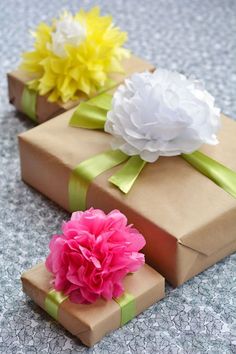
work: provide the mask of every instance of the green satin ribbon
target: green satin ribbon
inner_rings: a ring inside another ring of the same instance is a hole
[[[29,118],[35,122],[37,122],[36,111],[37,93],[36,91],[30,90],[26,85],[23,90],[22,96],[21,99],[21,104],[22,112],[28,116]]]
[[[135,301],[135,299],[133,295],[128,293],[124,293],[121,297],[117,298],[112,298],[119,304],[121,311],[121,326],[122,326],[134,318],[136,314]]]
[[[60,304],[68,298],[68,296],[66,296],[61,292],[57,291],[53,289],[54,290],[49,291],[45,299],[44,305],[45,307],[45,311],[52,317],[56,320],[58,320],[58,316],[59,308]]]
[[[232,196],[236,198],[236,172],[219,163],[215,160],[198,151],[191,154],[181,154],[182,157],[197,170],[206,176]],[[103,93],[79,106],[72,117],[69,124],[77,127],[91,129],[103,129],[106,119],[107,113],[111,108],[112,95],[105,93]],[[126,165],[108,180],[120,189],[124,193],[128,193],[140,173],[145,165],[145,162],[138,156],[130,157],[126,156],[127,161]],[[93,169],[97,169],[98,165],[102,163],[103,157],[99,157],[99,160],[95,157],[92,165],[88,171],[86,171],[86,161],[84,161],[83,178],[90,182],[94,179],[86,178],[86,174],[92,175]],[[81,203],[75,203],[76,206],[80,206],[83,210],[86,206],[86,194],[88,187],[88,182],[86,185],[86,190],[83,191],[83,183],[81,183],[82,191],[80,194]],[[70,200],[75,199],[74,195],[76,191],[72,187],[73,196],[69,196]],[[79,181],[80,178],[80,173],[75,173]],[[105,167],[99,174],[106,170]],[[94,173],[95,178],[97,174]]]
[[[121,313],[121,318],[120,325],[122,326],[134,318],[136,314],[135,303],[135,299],[133,295],[128,293],[124,293],[121,297],[117,298],[113,298],[113,300],[117,302],[117,303],[120,307]],[[58,320],[59,308],[62,302],[64,302],[67,298],[68,300],[68,296],[63,295],[63,293],[55,290],[54,289],[50,291],[49,291],[45,299],[44,304],[45,311],[52,317],[56,320]]]
[[[109,178],[109,182],[110,182],[118,187],[122,192],[126,194],[129,192],[135,181],[144,167],[146,163],[146,162],[141,159],[139,155],[130,157],[126,164],[115,174]]]
[[[111,109],[112,94],[103,93],[85,102],[80,103],[78,107],[74,112],[69,123],[70,126],[89,129],[104,129],[104,125],[106,120],[107,111]]]
[[[102,109],[106,110],[106,113],[111,109],[112,105],[112,95],[108,93],[102,93],[91,99],[87,101],[89,105],[90,105],[102,108]],[[105,117],[106,119],[106,116]]]
[[[236,172],[221,164],[215,160],[200,152],[201,151],[196,151],[190,154],[182,154],[181,156],[190,164],[197,170],[201,173],[206,176],[236,199]]]
[[[100,94],[108,90],[110,90],[116,87],[117,85],[117,81],[111,78],[108,78],[106,82],[97,92],[97,94]],[[125,72],[124,73],[125,75]]]
[[[86,209],[86,196],[89,185],[95,177],[109,169],[127,160],[128,160],[127,164],[119,171],[108,180],[119,188],[125,193],[128,193],[141,171],[145,165],[145,162],[138,156],[130,157],[120,151],[110,151],[108,157],[106,153],[95,156],[83,162],[75,168],[71,175],[69,182],[69,205],[71,211]],[[76,127],[90,129],[104,129],[107,112],[111,109],[112,101],[112,95],[107,93],[103,93],[93,98],[80,104],[72,116],[69,125]],[[112,162],[110,159],[112,153]]]
[[[109,150],[105,152],[88,159],[79,164],[72,172],[69,181],[68,191],[69,197],[69,206],[71,211],[82,210],[86,210],[86,201],[87,191],[90,184],[97,176],[110,169],[118,165],[127,160],[130,157],[120,151]]]

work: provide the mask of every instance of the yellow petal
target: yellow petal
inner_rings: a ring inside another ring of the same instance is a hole
[[[85,77],[81,77],[80,82],[79,80],[78,86],[79,90],[80,90],[88,95],[90,94],[91,86],[90,88],[89,80]]]

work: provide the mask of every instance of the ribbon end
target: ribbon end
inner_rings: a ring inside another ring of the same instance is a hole
[[[132,156],[121,170],[120,170],[115,174],[109,178],[109,182],[116,186],[117,187],[125,194],[129,192],[137,178],[141,172],[146,163],[146,162],[142,160],[139,156]]]
[[[76,111],[73,112],[75,113],[73,113],[69,122],[69,126],[76,127],[77,125],[76,126],[77,116]]]
[[[127,194],[130,190],[132,187],[133,183],[131,184],[125,183],[127,182],[122,183],[119,178],[117,180],[117,175],[115,175],[111,176],[108,180],[109,182],[120,189],[120,191],[121,191],[125,194]]]

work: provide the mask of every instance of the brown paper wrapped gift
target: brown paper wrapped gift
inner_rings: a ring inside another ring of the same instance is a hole
[[[80,99],[75,101],[70,101],[66,103],[59,102],[57,103],[52,103],[47,100],[47,95],[43,96],[38,95],[36,105],[36,111],[37,123],[42,123],[78,105],[82,101],[87,99],[86,95],[82,94],[81,95]],[[9,101],[15,106],[18,111],[22,112],[21,100],[22,96],[23,90],[27,82],[31,79],[25,72],[18,70],[12,72],[7,74],[8,81]],[[146,61],[135,56],[132,56],[128,59],[123,60],[123,66],[125,71],[125,75],[121,74],[115,74],[111,75],[111,79],[118,85],[127,77],[136,72],[141,72],[146,70],[151,71],[155,69],[151,64]]]
[[[101,299],[90,305],[86,305],[74,304],[67,299],[59,305],[58,320],[66,329],[74,335],[80,338],[83,343],[88,346],[92,346],[108,333],[120,327],[121,317],[121,311],[119,306],[115,300],[105,301]],[[133,295],[135,299],[135,304],[136,316],[156,302],[164,297],[164,278],[158,273],[145,264],[140,270],[127,276],[124,281],[124,285],[125,291]],[[51,288],[50,286],[51,274],[46,270],[45,265],[41,263],[22,275],[23,291],[34,301],[45,310],[45,299]]]
[[[173,286],[178,286],[216,262],[236,250],[236,200],[213,182],[195,169],[180,157],[162,157],[155,163],[147,164],[138,178],[130,192],[126,195],[108,182],[108,178],[117,171],[117,167],[110,170],[96,178],[89,187],[87,198],[87,207],[91,206],[102,209],[107,212],[116,208],[125,214],[128,218],[146,238],[146,246],[144,250],[146,261],[160,272]],[[68,123],[73,111],[71,110],[54,119],[19,136],[22,177],[24,181],[69,211],[68,184],[71,172],[78,164],[88,158],[110,149],[111,135],[99,131],[95,131],[70,127]],[[228,118],[223,117],[223,125],[219,135],[220,143],[216,146],[204,146],[201,151],[232,169],[236,171],[236,123]]]

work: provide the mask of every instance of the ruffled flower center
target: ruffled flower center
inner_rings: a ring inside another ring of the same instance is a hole
[[[52,33],[51,38],[52,36],[52,43],[50,48],[54,54],[60,57],[66,57],[66,50],[65,45],[69,44],[76,47],[82,43],[86,37],[86,27],[77,20],[70,15],[65,15],[61,20],[57,21],[55,25],[55,29]]]

